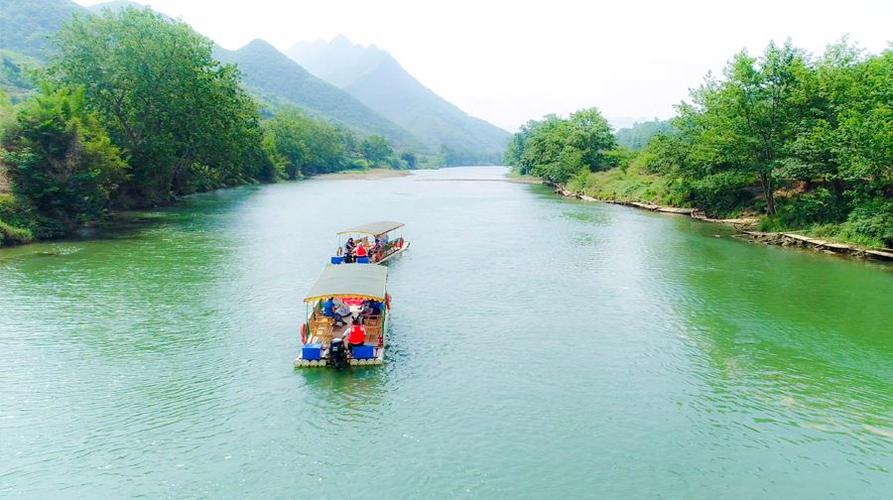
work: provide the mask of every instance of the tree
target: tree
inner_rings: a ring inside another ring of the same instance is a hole
[[[579,151],[581,158],[581,163],[589,167],[591,171],[601,170],[612,165],[606,160],[605,153],[617,147],[617,143],[610,125],[597,108],[593,107],[575,112],[569,117],[570,135],[567,139],[569,146]]]
[[[522,175],[535,175],[553,183],[564,183],[583,170],[595,171],[616,166],[625,155],[616,151],[617,145],[610,126],[596,107],[575,112],[567,120],[554,115],[547,115],[541,120],[528,122],[511,138],[504,160]]]
[[[126,8],[117,13],[106,10],[102,16],[77,16],[59,32],[55,39],[59,51],[47,73],[55,83],[84,87],[87,108],[97,113],[108,128],[111,139],[128,154],[132,175],[125,186],[126,198],[138,204],[164,202],[178,194],[243,182],[248,177],[269,175],[269,160],[263,152],[261,131],[256,106],[239,84],[240,74],[234,66],[222,65],[212,57],[212,43],[196,33],[186,24],[168,19],[147,9]]]
[[[418,162],[417,156],[413,152],[409,151],[403,151],[400,155],[400,159],[406,164],[406,168],[413,169],[417,168]]]
[[[707,126],[714,128],[706,137],[714,143],[730,166],[734,169],[753,172],[757,175],[766,201],[766,210],[769,215],[776,215],[774,175],[782,165],[781,161],[788,152],[786,148],[792,143],[808,110],[807,101],[801,89],[807,68],[806,56],[788,41],[781,48],[771,42],[761,59],[757,60],[742,52],[735,57],[726,70],[727,81],[713,92],[703,94]]]
[[[264,126],[275,151],[284,162],[285,173],[291,180],[313,174],[337,171],[347,167],[350,161],[346,142],[355,140],[349,131],[335,127],[323,119],[312,117],[295,108],[286,107],[279,110]]]
[[[384,164],[394,153],[392,148],[385,137],[376,135],[372,135],[365,138],[362,142],[360,148],[361,154],[372,163],[376,165]]]
[[[82,89],[73,90],[66,88],[51,90],[45,86],[40,94],[26,102],[18,114],[16,123],[7,131],[4,140],[7,149],[2,158],[7,165],[14,182],[14,191],[30,200],[37,212],[58,228],[53,233],[63,234],[82,222],[98,217],[106,208],[110,197],[120,182],[126,178],[126,165],[118,149],[111,141],[96,115],[86,110]]]
[[[619,129],[615,134],[616,139],[618,144],[634,151],[641,151],[654,138],[663,135],[670,135],[674,133],[674,129],[670,121],[655,119],[651,121],[639,122],[634,123],[632,127]]]

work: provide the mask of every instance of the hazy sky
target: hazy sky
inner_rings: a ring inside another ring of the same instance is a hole
[[[751,0],[731,2],[686,0],[676,1],[613,0],[609,2],[553,0],[527,1],[454,0],[431,2],[420,0],[290,0],[152,0],[144,2],[160,11],[183,20],[227,48],[236,48],[255,38],[262,38],[283,50],[298,41],[333,37],[342,33],[355,42],[374,44],[391,52],[419,81],[466,111],[512,131],[527,120],[551,113],[565,114],[594,104],[617,125],[629,118],[670,117],[675,103],[687,97],[688,89],[698,85],[708,70],[719,72],[730,57],[743,48],[759,53],[770,40],[792,39],[795,44],[819,54],[827,44],[847,35],[872,53],[884,50],[893,39],[893,1],[873,0],[825,1]],[[102,3],[97,0],[76,0],[83,5]]]

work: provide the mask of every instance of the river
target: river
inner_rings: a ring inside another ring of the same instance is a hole
[[[135,217],[130,223],[87,240],[42,243],[0,251],[0,496],[101,498],[112,496],[248,498],[581,497],[624,498],[885,498],[893,489],[893,267],[738,241],[723,227],[623,207],[558,198],[543,187],[504,182],[502,168],[466,167],[377,180],[316,180],[232,189],[192,197],[176,207]],[[293,369],[304,295],[334,248],[336,229],[378,219],[403,220],[412,250],[390,264],[389,288],[394,300],[386,364],[343,372]]]

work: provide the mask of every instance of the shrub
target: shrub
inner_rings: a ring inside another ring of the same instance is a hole
[[[727,171],[714,174],[679,185],[677,193],[682,194],[680,190],[689,189],[688,197],[695,207],[699,207],[712,214],[719,215],[726,215],[740,208],[751,200],[753,196],[747,189],[752,180],[751,175],[731,171]]]
[[[858,206],[849,214],[845,227],[853,233],[880,241],[884,246],[893,247],[893,202],[886,200],[878,199],[866,204]]]
[[[785,226],[793,228],[802,228],[818,223],[842,221],[846,218],[847,207],[843,200],[838,199],[828,190],[824,188],[819,188],[814,191],[787,198],[777,198],[777,219]]]
[[[126,175],[126,166],[117,147],[113,145],[95,114],[85,111],[82,90],[59,89],[54,91],[44,87],[41,93],[26,103],[18,113],[17,121],[4,138],[8,150],[1,153],[13,181],[15,193],[28,199],[38,215],[49,220],[47,224],[40,224],[46,227],[59,226],[65,231],[83,222],[99,217],[107,207],[111,194]]]
[[[25,243],[33,240],[35,231],[37,230],[38,222],[33,212],[27,204],[12,194],[0,194],[0,246],[12,244]]]

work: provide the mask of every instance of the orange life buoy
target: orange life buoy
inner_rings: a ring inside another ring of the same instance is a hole
[[[302,344],[306,344],[307,342],[307,332],[308,328],[306,323],[303,323],[301,327],[301,338]]]

